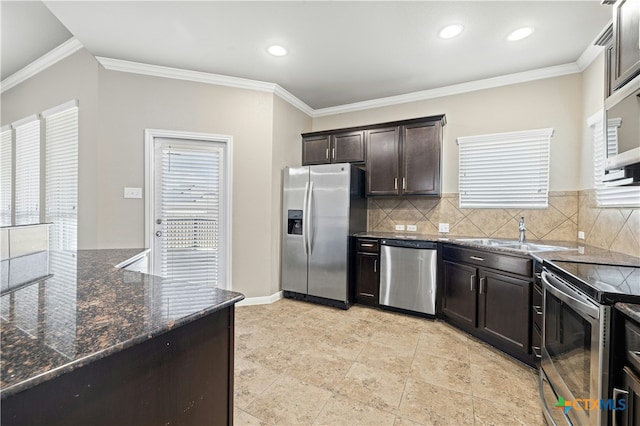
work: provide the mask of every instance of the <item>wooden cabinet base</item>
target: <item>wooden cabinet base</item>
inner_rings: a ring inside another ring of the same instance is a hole
[[[2,400],[1,425],[90,425],[162,425],[169,424],[192,425],[231,425],[233,421],[233,393],[234,307],[231,306],[82,367]]]

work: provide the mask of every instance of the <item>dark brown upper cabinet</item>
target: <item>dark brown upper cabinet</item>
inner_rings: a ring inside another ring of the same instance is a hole
[[[443,119],[407,123],[392,127],[368,130],[366,134],[367,195],[426,195],[439,196],[441,185],[440,179],[442,131]]]
[[[303,153],[302,164],[307,165],[350,162],[353,163],[359,163],[364,162],[364,131],[351,131],[341,133],[310,136],[303,136]]]
[[[441,190],[441,161],[442,129],[446,122],[445,115],[437,115],[406,120],[341,129],[322,131],[302,134],[302,165],[310,165],[347,162],[352,163],[363,163],[366,170],[366,193],[370,196],[388,196],[417,195],[440,196]]]
[[[330,163],[331,138],[328,134],[323,136],[317,136],[303,137],[302,152],[302,165],[308,165],[325,164]]]
[[[640,73],[640,1],[636,0],[617,0],[613,7],[613,49],[611,53],[611,68],[614,90],[617,90]]]

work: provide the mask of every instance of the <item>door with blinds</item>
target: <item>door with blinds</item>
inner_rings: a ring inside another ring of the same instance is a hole
[[[225,176],[226,146],[224,142],[189,140],[155,137],[153,141],[153,186],[146,191],[153,191],[152,211],[147,216],[147,220],[153,220],[151,240],[152,248],[151,272],[155,275],[170,278],[175,282],[187,284],[202,284],[213,287],[226,288],[226,248],[225,221],[227,211],[225,191]]]

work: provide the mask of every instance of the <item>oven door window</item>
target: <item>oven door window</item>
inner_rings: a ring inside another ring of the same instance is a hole
[[[545,347],[555,368],[572,394],[572,399],[590,399],[590,383],[592,359],[592,329],[593,325],[568,305],[547,292],[545,311]]]

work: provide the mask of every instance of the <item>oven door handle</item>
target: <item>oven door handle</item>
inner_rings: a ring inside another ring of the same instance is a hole
[[[599,319],[600,315],[600,311],[597,305],[579,299],[583,297],[570,287],[565,284],[557,278],[545,271],[543,271],[542,276],[543,287],[557,298],[566,303],[570,304],[571,307],[583,314],[595,319]]]

